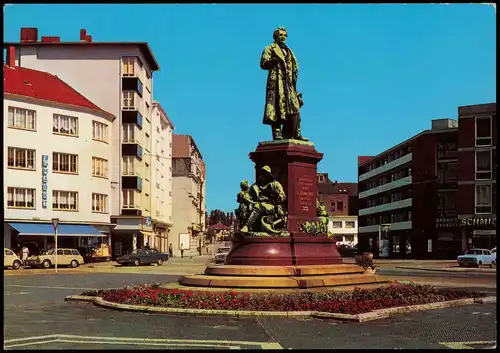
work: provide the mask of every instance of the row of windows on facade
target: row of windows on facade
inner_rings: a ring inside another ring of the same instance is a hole
[[[374,207],[389,203],[395,202],[410,198],[412,197],[411,190],[412,189],[406,189],[404,190],[396,191],[386,194],[382,195],[378,195],[373,198],[367,199],[365,202],[366,207]]]
[[[36,189],[16,187],[7,187],[7,204],[8,208],[36,209]],[[79,192],[75,191],[68,191],[52,190],[52,209],[63,211],[78,211]],[[122,208],[135,209],[140,208],[139,201],[141,196],[135,189],[122,189]],[[108,213],[108,195],[95,193],[92,193],[92,212]],[[157,209],[165,202],[157,199]],[[42,192],[42,200],[47,200],[46,194]],[[159,210],[156,214],[159,215]]]
[[[355,221],[331,221],[332,227],[335,228],[355,228]],[[344,225],[345,223],[345,227]]]
[[[387,173],[389,174],[384,174],[375,179],[361,184],[361,190],[365,191],[370,189],[390,183],[406,177],[411,176],[411,168],[407,168],[395,172]]]
[[[490,146],[492,145],[492,135],[493,131],[492,124],[493,120],[496,120],[496,114],[491,116],[477,117],[475,119],[475,147]],[[377,161],[368,164],[364,173],[368,172],[398,159],[411,152],[411,146],[408,146],[391,153]],[[438,158],[456,158],[457,154],[457,146],[455,142],[450,142],[442,144],[438,144],[437,148]]]
[[[396,223],[400,222],[411,221],[411,211],[401,211],[403,212],[398,212],[390,214],[386,214],[377,216],[378,215],[369,216],[365,218],[361,218],[360,221],[361,225],[366,225],[366,226],[383,224],[392,223]]]
[[[8,111],[8,127],[36,131],[36,111],[27,109],[9,106]],[[53,133],[56,134],[79,137],[79,121],[78,117],[57,114],[53,114]],[[109,138],[108,133],[108,125],[96,121],[92,121],[92,136],[93,140],[104,142],[108,142]],[[123,124],[123,143],[140,143],[138,136],[140,136],[139,130],[135,124]],[[156,140],[157,153],[163,155],[164,151],[159,140]],[[146,142],[148,148],[150,144],[150,135],[145,132]],[[172,148],[172,143],[169,141],[169,147]],[[156,131],[160,132],[158,126]]]
[[[496,184],[475,185],[475,214],[489,214],[496,213]],[[458,192],[454,191],[438,192],[438,214],[440,217],[449,216],[455,216],[458,214],[457,210]],[[370,216],[366,217],[366,225],[373,225],[391,222],[392,223],[398,222],[411,221],[411,212],[404,211],[378,216],[378,221],[381,223],[377,223],[377,216]]]
[[[8,147],[8,158],[7,162],[8,167],[13,168],[31,170],[36,170],[36,152],[35,150],[12,147]],[[61,172],[71,174],[78,174],[78,155],[55,152],[53,152],[52,161],[52,170],[55,172]],[[99,177],[108,177],[108,160],[97,157],[92,157],[92,175]],[[138,171],[135,162],[136,157],[130,156],[125,156],[122,158],[123,162],[122,175],[135,175]],[[145,175],[149,175],[149,164],[145,162]],[[161,174],[161,178],[163,178],[163,174]],[[171,172],[171,167],[168,168]]]
[[[400,239],[399,235],[393,235],[391,236],[392,246],[392,252],[395,253],[399,253],[403,251],[402,246],[400,246]],[[406,238],[404,246],[404,252],[407,254],[411,254],[411,238],[407,235]],[[378,243],[377,238],[378,237],[370,237],[369,240],[369,248],[373,248],[374,244]],[[432,252],[429,249],[428,247],[428,251],[428,252]]]
[[[37,189],[12,187],[7,187],[7,206],[11,208],[16,208],[35,209],[36,201],[35,195]],[[78,205],[79,193],[75,191],[68,191],[52,190],[52,210],[73,211],[78,211]],[[92,193],[92,212],[107,213],[108,195],[96,193]],[[42,195],[42,199],[48,200],[47,199],[45,191]]]
[[[8,106],[8,127],[36,131],[36,112],[37,111],[23,108]],[[78,117],[57,114],[53,114],[53,133],[58,134],[72,136],[78,136],[79,132],[79,121]],[[108,142],[108,125],[96,121],[92,121],[92,136],[93,140],[104,142]]]
[[[482,151],[475,151],[475,180],[490,180],[494,179],[496,170],[493,164],[494,155],[494,150],[484,150]],[[436,171],[437,181],[441,183],[446,182],[453,182],[458,180],[458,163],[454,162],[452,163],[436,163]],[[376,180],[371,181],[365,184],[366,185],[363,189],[368,190],[375,187],[383,185],[387,183],[392,182],[411,175],[411,167],[406,170],[400,171],[383,176]]]

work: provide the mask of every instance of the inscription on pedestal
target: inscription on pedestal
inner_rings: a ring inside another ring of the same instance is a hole
[[[296,195],[298,199],[299,209],[304,212],[308,212],[310,210],[315,210],[315,202],[314,187],[315,179],[307,176],[302,176],[297,179],[297,190]]]

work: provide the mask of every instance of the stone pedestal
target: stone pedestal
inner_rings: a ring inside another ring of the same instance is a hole
[[[288,212],[288,231],[292,233],[299,232],[299,224],[306,221],[313,221],[317,220],[316,211],[317,185],[317,163],[321,161],[323,154],[316,151],[313,143],[294,140],[260,141],[256,150],[250,153],[250,158],[255,164],[257,178],[260,169],[266,165],[270,166],[274,177],[282,184],[287,197],[287,201],[286,208]]]
[[[291,266],[314,265],[321,265],[342,264],[342,259],[334,242],[326,236],[312,236],[298,232],[296,233],[291,233],[289,237],[264,237],[236,235],[233,240],[233,246],[231,252],[227,255],[225,263],[227,265],[272,266]]]

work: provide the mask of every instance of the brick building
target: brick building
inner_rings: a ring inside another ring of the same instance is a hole
[[[459,107],[459,120],[446,119],[432,120],[432,127],[374,157],[358,157],[359,203],[359,245],[362,250],[375,252],[376,256],[398,258],[453,258],[471,246],[493,247],[496,243],[494,236],[496,227],[496,167],[493,163],[496,157],[496,103]]]
[[[358,219],[357,215],[358,187],[357,183],[341,182],[331,181],[327,173],[317,173],[318,189],[318,197],[325,205],[329,215],[329,232],[333,233],[336,239],[342,244],[357,244],[358,223]]]

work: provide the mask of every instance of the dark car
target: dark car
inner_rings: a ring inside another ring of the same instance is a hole
[[[118,264],[125,265],[133,265],[137,266],[144,265],[150,265],[156,263],[159,267],[164,263],[162,262],[168,261],[168,254],[159,252],[155,249],[136,249],[130,254],[126,254],[117,258],[116,260]]]

